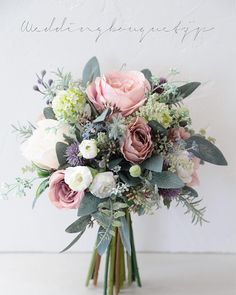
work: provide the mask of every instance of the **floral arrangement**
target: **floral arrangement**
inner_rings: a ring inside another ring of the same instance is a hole
[[[34,124],[14,126],[14,130],[23,136],[24,141],[21,146],[22,154],[33,164],[23,168],[24,172],[36,173],[36,178],[17,178],[16,184],[2,184],[2,195],[5,196],[16,188],[17,195],[25,195],[27,188],[32,188],[33,182],[42,179],[37,189],[33,207],[45,190],[48,190],[48,199],[59,209],[77,209],[77,220],[65,230],[69,233],[77,233],[76,237],[63,251],[67,250],[79,240],[86,230],[97,223],[99,227],[86,285],[92,278],[96,286],[101,256],[106,252],[104,287],[104,294],[118,294],[127,277],[129,285],[135,280],[140,287],[141,283],[137,262],[131,217],[131,213],[141,214],[151,214],[163,205],[169,208],[173,203],[185,207],[187,213],[191,213],[193,223],[201,223],[207,220],[204,218],[205,207],[201,207],[197,192],[193,187],[199,183],[198,174],[199,166],[207,162],[217,165],[227,165],[225,158],[215,144],[215,139],[206,136],[204,129],[197,133],[192,129],[190,112],[183,102],[201,83],[192,82],[179,86],[178,83],[171,82],[171,76],[176,74],[173,70],[168,78],[157,78],[147,69],[140,71],[119,71],[101,75],[98,60],[94,56],[84,67],[82,80],[73,80],[71,73],[65,74],[59,70],[55,74],[55,79],[46,79],[46,71],[37,76],[38,83],[33,89],[44,96],[47,104],[40,119]]]

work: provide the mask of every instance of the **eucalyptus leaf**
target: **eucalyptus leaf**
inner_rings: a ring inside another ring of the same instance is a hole
[[[49,185],[49,178],[45,179],[45,180],[41,182],[36,191],[36,197],[39,197],[46,189]]]
[[[104,199],[99,199],[101,198],[96,197],[92,194],[90,192],[86,192],[82,200],[78,209],[77,215],[80,216],[84,216],[89,215],[96,212],[100,203],[104,202]]]
[[[74,222],[68,227],[67,227],[65,231],[68,233],[75,233],[80,232],[85,230],[91,219],[92,218],[88,215],[89,216],[83,216],[78,219]]]
[[[90,83],[95,80],[95,78],[100,76],[100,69],[98,61],[96,57],[94,56],[87,62],[84,68],[82,77],[83,85],[86,87],[88,83]]]
[[[72,247],[81,237],[85,231],[86,230],[82,231],[81,231],[71,243],[65,248],[61,251],[59,252],[62,253],[66,251]]]
[[[223,166],[227,165],[227,162],[222,153],[214,144],[207,140],[203,137],[199,135],[194,135],[189,138],[185,140],[186,144],[186,148],[190,151],[197,157],[204,161],[217,165],[223,165]]]
[[[44,117],[47,119],[51,119],[56,120],[55,114],[54,113],[52,107],[45,107],[43,111]]]
[[[153,156],[149,158],[146,160],[141,164],[142,168],[147,169],[151,171],[157,172],[161,172],[163,167],[163,159],[162,155],[153,155]]]
[[[157,185],[158,188],[170,189],[181,188],[185,185],[184,184],[182,180],[175,174],[170,171],[164,171],[162,172],[153,172],[151,181],[152,183]]]
[[[152,74],[150,70],[148,69],[143,69],[141,72],[143,73],[145,77],[149,82],[151,85],[152,83]]]
[[[118,165],[122,162],[122,158],[119,158],[111,160],[110,161],[108,165],[108,168],[111,169],[112,169]]]
[[[57,142],[56,145],[56,152],[59,164],[61,165],[59,166],[62,166],[66,164],[66,160],[65,156],[66,150],[68,146],[68,145],[62,142]]]
[[[44,180],[43,180],[38,187],[36,191],[35,197],[32,204],[32,208],[33,210],[35,206],[38,199],[42,193],[46,190],[49,185],[49,178],[48,178]]]
[[[123,172],[120,172],[118,173],[121,180],[125,183],[130,186],[135,186],[139,184],[140,183],[140,179],[136,177],[137,178],[135,178],[129,175],[131,174],[127,173],[126,173],[122,171]]]
[[[121,217],[120,219],[121,225],[119,228],[119,232],[121,237],[122,242],[129,255],[131,256],[131,251],[130,234],[129,227],[125,217]]]
[[[185,84],[177,88],[177,91],[179,95],[183,98],[186,98],[188,96],[198,88],[201,84],[200,82],[191,82],[186,84]]]
[[[108,108],[104,110],[103,111],[93,122],[94,123],[100,123],[105,121],[106,117],[110,115],[111,111],[111,110],[112,109]]]
[[[96,246],[98,254],[101,256],[104,254],[110,243],[112,236],[108,231],[101,226],[100,225],[98,232],[97,238],[97,242]]]
[[[157,121],[153,120],[152,120],[148,122],[148,124],[151,128],[154,133],[161,133],[165,135],[167,134],[167,131],[165,127]]]

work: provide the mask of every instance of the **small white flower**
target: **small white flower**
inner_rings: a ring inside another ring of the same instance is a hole
[[[177,157],[176,170],[176,172],[178,176],[184,183],[188,183],[192,181],[192,175],[194,171],[194,166],[193,161],[189,158],[188,153],[183,153]]]
[[[97,143],[96,140],[92,139],[93,140],[84,140],[80,143],[79,148],[81,155],[86,159],[92,159],[96,157],[98,153]]]
[[[93,177],[91,172],[89,168],[85,166],[79,166],[75,167],[68,167],[65,171],[65,175],[64,179],[65,181],[73,191],[83,191],[89,187],[93,180]]]
[[[109,197],[112,191],[116,186],[116,181],[112,172],[102,172],[104,173],[99,173],[95,176],[93,181],[90,187],[90,190],[93,195],[99,198],[105,198]]]

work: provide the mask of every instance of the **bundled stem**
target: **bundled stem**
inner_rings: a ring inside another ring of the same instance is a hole
[[[104,279],[104,295],[118,295],[126,280],[126,273],[127,277],[128,285],[131,285],[133,281],[137,281],[138,286],[141,287],[141,282],[138,267],[134,239],[131,217],[127,211],[126,218],[129,230],[130,241],[131,247],[131,255],[129,255],[127,251],[125,251],[123,243],[121,237],[120,232],[117,228],[115,231],[115,234],[112,238],[106,252],[105,268]],[[93,285],[97,287],[98,275],[100,266],[101,258],[97,251],[95,246],[92,257],[87,278],[86,283],[88,287],[89,281],[93,279]],[[127,256],[127,260],[125,262],[125,252]]]

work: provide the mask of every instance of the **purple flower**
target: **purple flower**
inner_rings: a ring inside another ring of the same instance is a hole
[[[181,190],[182,189],[165,189],[159,188],[159,193],[163,198],[167,198],[171,199],[176,197],[180,194]]]
[[[79,157],[79,143],[74,143],[70,145],[69,145],[66,150],[65,156],[67,160],[67,161],[70,165],[74,167],[75,166],[83,165],[84,164],[82,158]]]

